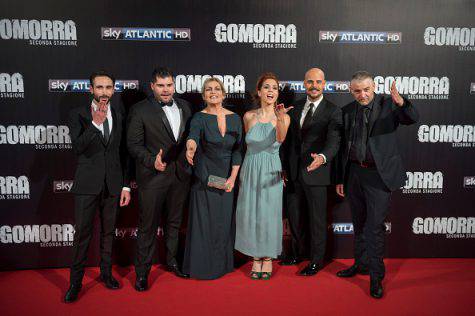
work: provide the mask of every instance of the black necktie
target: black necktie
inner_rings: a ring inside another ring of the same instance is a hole
[[[108,143],[110,136],[109,123],[107,117],[103,123],[103,134],[105,142]]]
[[[312,120],[314,105],[315,107],[314,103],[310,103],[309,105],[309,109],[306,114],[302,125],[302,129],[306,129]]]
[[[356,137],[357,153],[356,151],[357,160],[361,163],[366,160],[367,143],[368,135],[369,115],[370,111],[369,107],[365,106],[360,106],[357,114],[356,123]]]

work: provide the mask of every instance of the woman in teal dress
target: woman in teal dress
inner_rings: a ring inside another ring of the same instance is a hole
[[[276,105],[279,93],[279,83],[275,75],[271,73],[264,73],[257,82],[257,98],[261,108],[244,113],[244,124],[246,132],[245,140],[247,145],[247,151],[240,171],[240,185],[236,213],[236,234],[235,249],[254,258],[250,276],[253,279],[270,279],[272,272],[272,259],[277,257],[282,252],[282,205],[283,183],[281,175],[281,163],[279,155],[279,147],[285,139],[290,122],[290,118],[287,113],[292,107],[284,108],[283,104]]]
[[[242,158],[241,146],[242,132],[242,125],[240,116],[226,109],[222,105],[225,93],[223,83],[215,78],[208,78],[203,85],[203,98],[207,106],[204,110],[195,114],[190,123],[190,131],[186,146],[186,158],[193,167],[193,183],[191,188],[188,227],[183,268],[184,272],[197,279],[216,279],[233,270],[234,266],[233,251],[235,232],[233,217],[233,207],[234,195],[233,190],[238,173]],[[224,189],[219,189],[208,186],[208,180],[210,175],[226,179]]]

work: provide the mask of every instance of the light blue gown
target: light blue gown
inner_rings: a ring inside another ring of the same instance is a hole
[[[247,255],[254,257],[266,257],[277,258],[282,250],[282,203],[283,185],[281,177],[281,163],[279,155],[280,143],[276,141],[276,130],[271,122],[263,123],[258,121],[247,133],[245,139],[247,146],[247,151],[240,172],[240,185],[236,213],[236,234],[235,249]]]

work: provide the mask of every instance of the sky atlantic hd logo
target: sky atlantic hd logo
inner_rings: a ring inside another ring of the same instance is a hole
[[[373,32],[351,31],[330,31],[326,30],[319,32],[319,43],[325,43],[362,44],[401,44],[402,38],[402,32],[391,32],[379,31]]]
[[[89,92],[90,84],[88,79],[49,79],[49,92],[71,92],[82,93]],[[122,80],[120,79],[116,81],[114,86],[115,92],[121,92],[132,89],[134,90],[138,89],[139,85],[139,80]]]
[[[332,230],[335,235],[352,235],[354,234],[354,230],[353,223],[334,223],[330,226]],[[391,222],[386,222],[384,223],[385,227],[385,232],[386,234],[390,234],[392,229],[391,226]]]
[[[326,81],[324,89],[324,93],[350,93],[350,81]],[[279,81],[279,89],[282,91],[288,89],[297,93],[306,93],[306,90],[303,81],[296,81],[289,80],[285,81]]]
[[[141,41],[191,41],[191,30],[188,28],[153,28],[131,27],[101,27],[101,36],[103,40],[118,40]]]
[[[464,179],[463,187],[469,189],[475,189],[475,176],[465,176]]]
[[[7,74],[9,73],[0,73],[0,98],[24,98],[24,85],[23,76],[19,73]]]
[[[426,28],[424,32],[424,41],[425,45],[432,46],[453,46],[458,47],[458,51],[475,51],[475,28],[471,28],[465,27],[462,28],[458,27],[431,27]]]
[[[0,38],[3,40],[28,40],[30,45],[41,46],[77,46],[77,34],[75,21],[69,20],[65,21],[53,20],[34,20],[2,19],[0,22]]]
[[[245,98],[245,79],[243,75],[180,75],[175,76],[175,86],[176,92],[180,94],[187,93],[201,93],[203,83],[207,79],[213,77],[218,79],[222,81],[226,90],[228,98]]]
[[[449,99],[450,82],[448,77],[407,76],[375,76],[374,80],[375,84],[375,92],[381,94],[385,93],[389,95],[391,86],[394,81],[396,82],[396,87],[401,94],[407,95],[408,99]]]
[[[284,25],[282,24],[228,24],[220,23],[215,26],[214,34],[216,42],[221,43],[232,43],[230,44],[241,43],[252,44],[252,48],[297,48],[297,27],[293,24]]]
[[[18,225],[12,226],[4,225],[0,227],[0,242],[3,244],[39,244],[40,247],[50,247],[73,246],[74,232],[74,228],[72,224],[45,224],[41,225]]]
[[[412,229],[414,234],[419,235],[444,235],[448,239],[458,239],[475,238],[475,217],[425,217],[427,218],[416,217],[413,221]]]
[[[418,138],[419,142],[424,143],[451,143],[453,147],[475,147],[475,125],[421,125],[418,130]]]
[[[56,193],[67,193],[71,191],[73,184],[73,180],[60,180],[56,181],[53,181],[53,192]]]
[[[443,174],[441,171],[433,172],[408,171],[406,174],[407,178],[404,186],[402,189],[402,194],[439,194],[443,193]]]
[[[18,177],[12,176],[0,176],[0,200],[19,200],[30,199],[30,190],[29,179],[24,175]]]
[[[71,139],[69,133],[69,127],[65,125],[8,125],[9,126],[0,125],[0,145],[35,145],[35,149],[47,150],[48,149],[71,149]]]

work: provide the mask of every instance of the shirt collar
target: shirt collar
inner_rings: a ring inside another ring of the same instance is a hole
[[[314,103],[315,107],[315,108],[320,104],[323,99],[323,95],[322,95],[315,101],[310,101],[308,97],[308,95],[306,101],[305,106],[308,107],[310,103]]]

